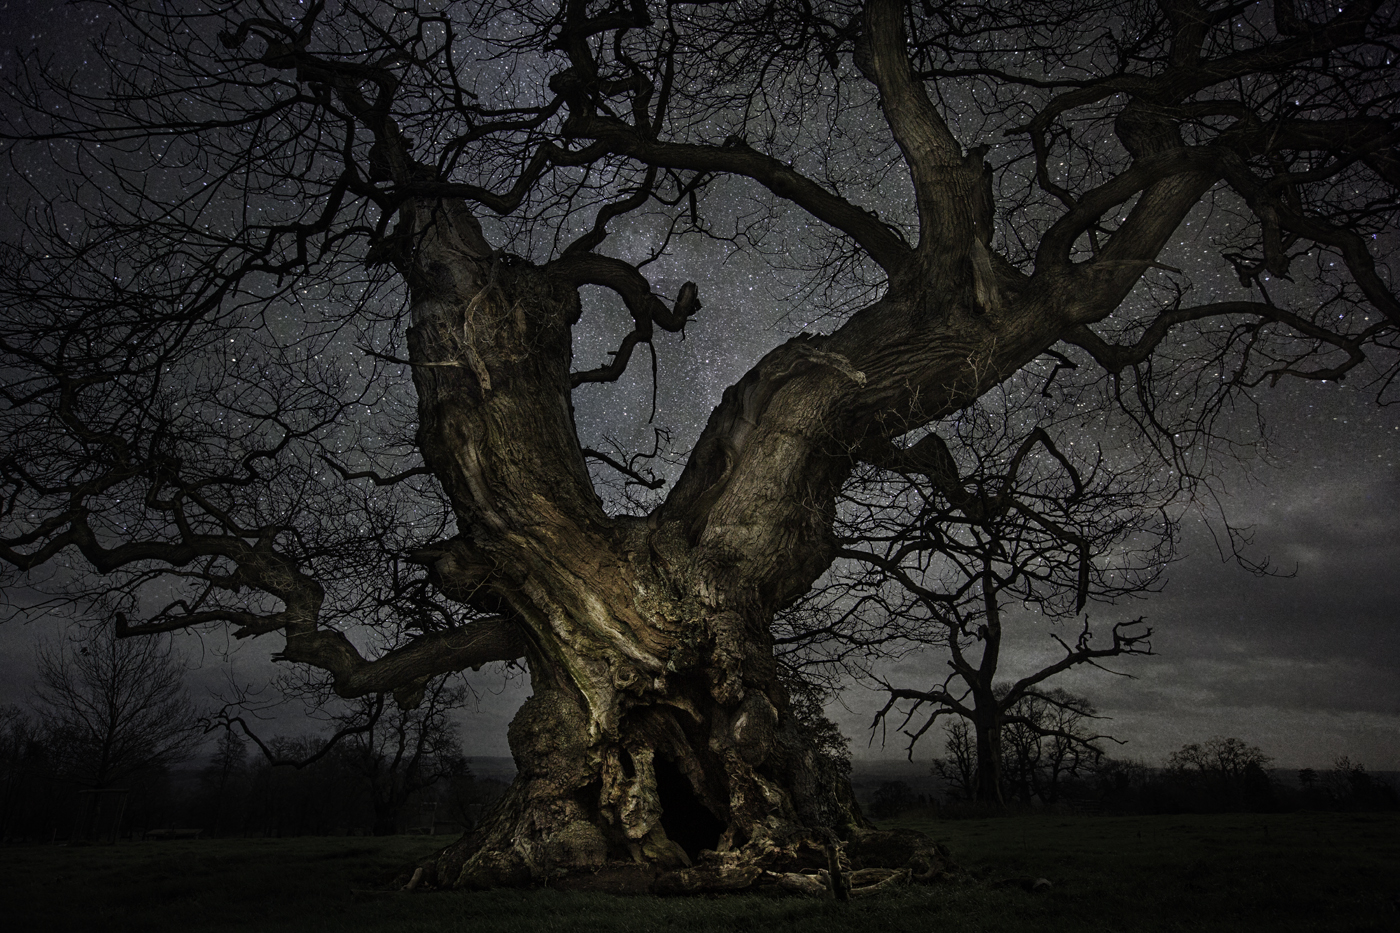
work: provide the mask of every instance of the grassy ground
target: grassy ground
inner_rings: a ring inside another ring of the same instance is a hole
[[[520,933],[743,930],[876,931],[1038,931],[1400,931],[1400,815],[1301,814],[1158,817],[1027,817],[942,822],[914,814],[888,824],[917,827],[947,844],[971,880],[845,904],[752,896],[684,899],[628,898],[538,890],[461,894],[382,893],[386,880],[442,841],[416,837],[151,842],[89,847],[13,846],[0,848],[0,918],[12,930],[270,933],[276,931]],[[1044,876],[1054,884],[1033,894],[1019,883]]]

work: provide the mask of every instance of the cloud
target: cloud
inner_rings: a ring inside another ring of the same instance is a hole
[[[1265,707],[1307,712],[1367,713],[1400,716],[1400,688],[1391,669],[1384,666],[1332,658],[1314,660],[1256,656],[1244,649],[1214,657],[1196,657],[1186,660],[1162,659],[1155,663],[1141,665],[1135,678],[1113,690],[1110,702],[1117,709],[1157,710],[1166,713],[1191,709]]]

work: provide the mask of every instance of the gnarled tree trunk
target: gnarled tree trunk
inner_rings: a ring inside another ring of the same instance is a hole
[[[466,208],[438,200],[413,204],[403,212],[413,258],[402,266],[412,293],[411,355],[420,401],[419,447],[453,503],[460,534],[423,556],[444,593],[499,614],[495,624],[518,629],[534,691],[511,725],[509,739],[519,773],[509,793],[475,833],[440,854],[434,872],[441,885],[491,885],[539,881],[620,861],[646,873],[687,867],[705,850],[717,851],[722,868],[695,869],[683,886],[744,887],[766,866],[780,868],[821,856],[828,831],[846,837],[864,825],[844,780],[822,758],[794,714],[777,673],[769,627],[773,611],[805,590],[832,559],[831,516],[836,488],[851,463],[853,440],[833,436],[833,408],[848,405],[867,378],[847,358],[800,337],[774,351],[724,397],[687,469],[665,504],[648,517],[608,517],[593,492],[571,418],[570,327],[579,312],[576,289],[552,272],[492,251]]]
[[[608,516],[593,490],[572,417],[571,328],[580,314],[578,286],[605,284],[628,304],[638,339],[650,339],[652,323],[678,330],[699,306],[691,283],[667,309],[633,267],[592,253],[568,253],[541,267],[494,250],[464,203],[447,198],[410,198],[384,251],[409,284],[413,321],[408,340],[419,401],[418,447],[455,508],[459,535],[422,555],[442,591],[498,615],[496,643],[521,645],[534,690],[509,731],[519,774],[507,797],[475,834],[437,859],[436,882],[453,886],[521,882],[620,862],[657,870],[681,868],[707,850],[720,853],[677,884],[683,889],[746,886],[767,868],[785,869],[822,856],[827,832],[859,837],[862,822],[844,782],[824,769],[777,679],[770,626],[774,613],[804,593],[834,558],[833,518],[838,487],[857,461],[889,456],[893,437],[961,409],[1041,353],[1084,311],[1057,289],[1027,289],[1025,277],[985,249],[992,224],[983,158],[958,147],[907,70],[896,3],[872,4],[869,44],[856,58],[881,88],[882,106],[912,164],[924,238],[910,251],[858,212],[836,212],[873,244],[892,275],[887,293],[828,336],[799,335],[773,350],[722,396],[667,499],[648,516]],[[625,150],[634,143],[604,118],[580,118],[577,129]],[[914,871],[932,870],[922,842],[903,854],[925,851]],[[1102,289],[1130,287],[1112,278]]]

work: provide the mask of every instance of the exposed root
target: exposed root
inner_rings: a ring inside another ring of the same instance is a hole
[[[946,848],[913,830],[878,831],[857,829],[845,843],[834,843],[816,834],[800,836],[784,843],[749,846],[727,852],[705,851],[688,867],[668,869],[655,862],[610,860],[591,868],[558,873],[546,878],[533,877],[507,856],[497,861],[511,862],[516,871],[501,871],[489,879],[477,872],[465,881],[468,887],[549,886],[564,890],[582,890],[621,894],[690,895],[764,891],[810,897],[847,899],[873,896],[912,883],[929,884],[957,873]],[[459,886],[428,875],[418,889]],[[423,869],[413,875],[417,882]]]

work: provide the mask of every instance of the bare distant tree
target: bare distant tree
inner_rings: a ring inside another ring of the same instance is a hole
[[[1058,802],[1067,782],[1087,776],[1103,759],[1105,738],[1092,727],[1098,713],[1086,697],[1075,695],[1059,687],[1041,693],[1028,693],[1006,711],[1002,733],[1001,763],[1006,797],[1014,797],[1026,803],[1037,800],[1048,805]]]
[[[879,785],[871,796],[869,804],[869,812],[876,818],[887,818],[896,816],[918,805],[919,799],[907,782],[895,780],[883,782]]]
[[[1221,737],[1217,736],[1202,743],[1188,743],[1169,755],[1167,766],[1169,771],[1215,775],[1227,780],[1239,782],[1251,767],[1261,768],[1273,760],[1259,748],[1234,737]]]
[[[1392,783],[1368,771],[1362,763],[1344,755],[1335,759],[1332,770],[1326,774],[1321,788],[1317,788],[1330,806],[1348,810],[1400,810],[1400,796]],[[1316,781],[1315,773],[1312,782],[1304,781],[1305,793],[1311,789],[1308,785]]]
[[[1011,725],[1039,751],[1041,739],[1064,742],[1059,759],[1068,762],[1072,747],[1087,752],[1100,737],[1081,730],[1088,703],[1052,686],[1052,679],[1074,668],[1151,652],[1151,630],[1141,619],[1092,628],[1085,608],[1140,596],[1158,589],[1174,552],[1175,524],[1167,507],[1176,489],[1149,463],[1111,465],[1084,429],[1085,416],[1052,428],[1081,443],[1063,445],[1042,425],[1035,405],[1018,410],[1000,391],[949,426],[890,456],[882,469],[858,470],[847,484],[839,523],[840,559],[820,585],[779,616],[779,656],[797,669],[832,678],[831,670],[877,680],[889,696],[874,725],[895,721],[913,747],[942,717],[960,717],[972,726],[974,796],[984,802],[1001,802],[1007,786],[1001,760],[1009,746],[1002,732]],[[930,684],[890,684],[872,664],[919,649],[946,653],[946,670]],[[1054,647],[1044,661],[1011,682],[1000,673],[1004,649],[1037,625]]]
[[[367,829],[370,822],[367,795],[361,781],[347,770],[335,751],[340,745],[329,745],[325,736],[305,734],[294,736],[276,735],[265,741],[254,739],[263,749],[264,757],[253,759],[246,802],[245,829],[272,835],[343,834],[354,828]]]
[[[63,774],[91,788],[108,788],[145,769],[172,765],[188,758],[203,739],[199,712],[184,685],[185,667],[173,652],[168,638],[120,639],[110,626],[69,632],[60,643],[40,641],[35,705],[51,754]]]
[[[932,772],[940,777],[955,798],[967,801],[976,800],[978,786],[977,743],[966,720],[959,718],[945,724],[944,755],[933,759]]]
[[[230,729],[226,729],[220,734],[214,755],[201,773],[201,781],[208,805],[207,824],[210,834],[217,836],[226,828],[226,818],[229,800],[247,777],[247,757],[246,742]]]
[[[366,725],[343,741],[337,752],[347,771],[355,775],[366,787],[373,812],[373,831],[378,835],[396,833],[403,807],[422,792],[452,777],[469,773],[452,714],[462,707],[469,693],[454,677],[439,677],[429,684],[418,707],[405,709],[386,703],[382,693],[352,701],[335,718],[343,726]]]
[[[441,782],[470,775],[454,718],[472,693],[462,679],[451,675],[434,678],[424,685],[415,705],[397,705],[383,692],[347,700],[336,696],[326,677],[312,676],[281,676],[275,680],[277,699],[265,703],[242,693],[205,721],[206,730],[222,730],[221,751],[231,741],[241,756],[245,738],[262,754],[259,767],[283,772],[304,771],[317,777],[270,779],[291,786],[307,783],[333,771],[338,774],[342,788],[363,796],[372,815],[368,825],[377,835],[396,833],[404,806]],[[293,740],[286,737],[265,740],[256,727],[256,721],[267,716],[270,708],[299,703],[308,717],[332,727],[330,734]]]
[[[1189,804],[1203,809],[1267,808],[1273,806],[1273,789],[1265,768],[1273,759],[1259,748],[1237,738],[1216,736],[1204,742],[1187,743],[1169,756],[1166,771],[1168,777],[1187,794]]]
[[[1089,700],[1056,687],[1044,693],[1026,693],[1002,711],[995,774],[1002,784],[991,793],[985,783],[990,778],[979,764],[981,750],[967,719],[957,718],[945,726],[944,755],[933,760],[933,769],[957,798],[998,803],[1015,798],[1029,804],[1034,799],[1050,805],[1058,801],[1066,781],[1086,775],[1103,760],[1102,740],[1106,738],[1086,726],[1097,714]],[[1002,684],[994,691],[999,698],[1007,696],[1009,686]]]
[[[30,711],[17,704],[0,704],[0,841],[27,837],[37,828],[28,799],[37,783],[52,785],[54,781],[41,731]]]
[[[12,769],[21,764],[40,741],[38,729],[29,711],[17,704],[0,704],[0,768],[8,778]]]

